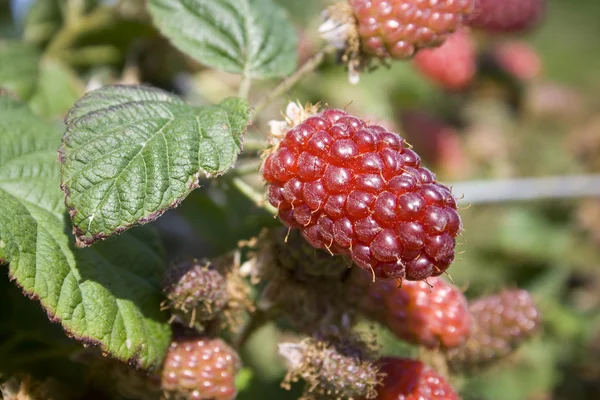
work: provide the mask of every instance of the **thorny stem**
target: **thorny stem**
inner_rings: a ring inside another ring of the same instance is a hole
[[[303,64],[294,74],[285,79],[264,98],[256,104],[254,113],[255,117],[261,113],[266,107],[294,86],[308,74],[314,71],[321,65],[325,58],[325,56],[337,50],[331,46],[327,46],[317,53]]]
[[[114,14],[111,8],[105,7],[100,7],[88,15],[82,16],[76,20],[64,26],[55,36],[48,46],[47,51],[48,54],[59,55],[70,48],[82,34],[96,30],[110,24],[114,19]]]
[[[474,204],[497,203],[512,201],[539,200],[546,199],[596,197],[600,196],[600,175],[581,175],[510,179],[470,181],[451,183],[449,185],[456,196],[463,196],[460,201],[465,204]]]

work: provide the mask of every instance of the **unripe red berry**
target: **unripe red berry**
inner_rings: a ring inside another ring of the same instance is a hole
[[[487,366],[511,354],[522,344],[538,331],[540,320],[539,312],[530,294],[524,290],[508,290],[496,295],[487,296],[476,300],[471,304],[469,309],[473,317],[474,322],[471,335],[464,345],[448,352],[449,365],[456,371],[469,371]]]
[[[378,388],[377,400],[458,400],[459,396],[446,380],[435,371],[421,362],[416,360],[388,357],[381,360],[379,364],[381,365],[381,373],[386,374],[383,385]]]
[[[470,332],[472,319],[468,309],[468,303],[462,292],[455,286],[439,278],[429,278],[427,282],[423,281],[416,282],[406,281],[399,287],[395,281],[381,281],[371,284],[362,303],[362,309],[366,315],[378,320],[388,327],[398,338],[430,348],[451,348],[459,346],[464,343]]]
[[[438,46],[444,42],[448,36],[462,25],[464,20],[473,9],[473,0],[448,0],[432,1],[410,0],[349,0],[358,23],[358,29],[363,52],[381,58],[387,58],[404,59],[413,56],[419,49]]]
[[[262,170],[264,177],[269,184],[268,199],[278,210],[279,218],[287,227],[300,229],[303,235],[314,247],[324,249],[333,254],[348,255],[359,266],[379,278],[418,280],[442,274],[454,259],[455,239],[462,229],[456,201],[449,188],[437,182],[433,173],[421,166],[420,157],[406,145],[399,135],[338,110],[330,109],[306,118],[301,118],[293,128],[279,133],[282,138],[265,160]]]
[[[177,340],[172,343],[168,351],[163,370],[161,386],[168,398],[191,400],[232,400],[236,398],[235,377],[242,364],[236,352],[220,339],[202,338]]]

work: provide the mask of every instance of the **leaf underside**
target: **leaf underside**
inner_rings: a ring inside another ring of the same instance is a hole
[[[250,119],[250,108],[245,100],[232,98],[214,106],[190,107],[180,99],[164,91],[148,87],[115,85],[105,87],[89,93],[77,102],[66,118],[66,130],[60,150],[62,185],[73,222],[73,230],[81,247],[124,231],[133,225],[153,221],[168,209],[177,206],[198,184],[198,178],[202,173],[210,177],[222,174],[232,167],[242,149],[242,139]]]
[[[155,23],[160,30],[178,48],[198,61],[210,67],[247,76],[251,78],[262,79],[284,76],[293,72],[297,64],[297,33],[282,8],[271,0],[149,0],[149,9]]]
[[[77,249],[69,232],[69,222],[59,187],[60,167],[56,159],[56,149],[61,133],[32,114],[26,106],[8,96],[0,96],[0,262],[9,263],[9,275],[28,296],[39,300],[51,319],[60,322],[68,334],[83,342],[99,345],[102,349],[117,358],[148,368],[160,366],[170,339],[170,330],[164,314],[160,312],[161,293],[159,284],[165,262],[156,234],[146,229],[139,229],[90,249]]]

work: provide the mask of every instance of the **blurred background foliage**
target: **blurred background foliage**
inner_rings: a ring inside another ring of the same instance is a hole
[[[529,82],[502,79],[482,71],[480,79],[464,91],[450,93],[424,80],[410,62],[398,62],[364,75],[358,85],[349,85],[346,71],[331,60],[268,109],[252,125],[249,142],[263,141],[267,121],[278,117],[287,100],[319,102],[358,113],[403,133],[443,182],[483,179],[600,173],[600,2],[596,0],[549,0],[548,14],[540,29],[521,37],[475,35],[481,53],[500,42],[518,40],[529,44],[540,57],[543,72]],[[499,400],[600,399],[600,199],[558,200],[472,204],[465,197],[461,213],[465,228],[461,241],[463,253],[448,272],[470,298],[509,286],[531,290],[545,317],[543,333],[512,358],[490,370],[457,379],[464,399]],[[203,68],[171,47],[152,27],[140,1],[83,1],[79,19],[88,18],[77,33],[58,50],[52,50],[66,21],[62,0],[15,1],[0,0],[0,53],[16,48],[14,62],[0,64],[0,86],[9,83],[36,112],[58,123],[83,91],[110,82],[145,82],[179,93],[194,103],[214,102],[236,93],[239,77]],[[155,224],[164,239],[171,260],[223,254],[276,221],[231,183],[232,175],[211,183],[206,182],[177,209],[169,212]],[[72,385],[81,384],[85,368],[71,360],[76,344],[62,335],[58,326],[49,322],[36,303],[26,301],[4,277],[0,281],[0,379],[23,368],[39,377],[49,376]],[[299,390],[286,392],[278,387],[285,371],[277,354],[277,341],[292,334],[271,323],[256,333],[244,348],[245,369],[238,379],[241,399],[297,399]],[[289,12],[301,38],[299,56],[304,61],[323,45],[316,33],[322,8],[331,3],[321,0],[278,0]],[[385,353],[416,355],[416,350],[397,341],[382,328],[378,334]],[[269,81],[257,83],[250,96],[253,102],[263,97],[276,83]],[[118,12],[95,26],[102,2],[117,7]],[[242,157],[239,165],[253,167],[251,157]],[[260,188],[261,182],[256,177],[247,184]],[[421,121],[434,121],[427,130]],[[245,154],[254,155],[250,142]]]

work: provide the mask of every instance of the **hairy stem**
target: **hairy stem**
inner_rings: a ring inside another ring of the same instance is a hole
[[[248,99],[252,83],[252,79],[249,75],[244,75],[242,80],[238,89],[238,97],[245,99]]]
[[[326,55],[335,51],[335,47],[327,46],[317,53],[303,64],[294,74],[286,78],[265,97],[256,104],[254,113],[255,117],[261,113],[266,107],[289,90],[305,77],[305,76],[314,71],[321,65],[324,60]]]
[[[256,190],[250,185],[241,178],[240,177],[236,177],[231,180],[231,184],[238,189],[241,193],[245,195],[259,207],[264,209],[268,212],[272,214],[276,214],[277,210],[273,207],[265,200],[264,195]]]

